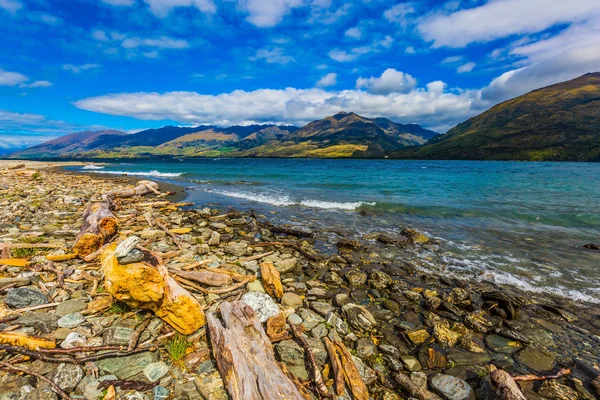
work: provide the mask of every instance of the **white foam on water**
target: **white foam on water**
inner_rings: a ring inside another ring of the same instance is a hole
[[[374,205],[377,203],[361,202],[334,202],[315,200],[307,200],[295,201],[286,195],[278,194],[261,194],[222,190],[212,190],[212,193],[214,193],[230,197],[242,199],[278,206],[301,206],[329,210],[341,210],[352,211],[364,205]]]
[[[104,166],[100,166],[89,164],[91,165],[86,165],[81,169],[86,170],[101,170],[105,168]]]
[[[150,171],[108,171],[102,170],[97,172],[102,174],[121,175],[145,176],[154,177],[162,177],[166,178],[179,177],[184,173],[168,173],[160,172],[156,170]]]

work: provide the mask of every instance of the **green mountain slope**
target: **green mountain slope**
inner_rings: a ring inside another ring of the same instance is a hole
[[[591,73],[569,81],[542,88],[495,106],[489,110],[458,125],[446,133],[430,140],[425,146],[398,151],[392,155],[399,158],[432,159],[516,160],[557,161],[600,161],[600,73]]]
[[[36,158],[51,158],[64,156],[66,154],[73,154],[84,153],[94,149],[109,145],[117,140],[123,140],[127,133],[113,130],[102,130],[100,131],[84,131],[62,136],[53,140],[13,153],[8,157],[15,158],[31,159]]]

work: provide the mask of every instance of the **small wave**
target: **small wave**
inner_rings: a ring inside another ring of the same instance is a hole
[[[213,190],[212,192],[218,194],[230,197],[242,199],[278,206],[301,206],[313,208],[317,208],[327,210],[343,210],[350,211],[355,210],[364,205],[373,205],[376,203],[358,202],[332,202],[316,200],[311,200],[293,201],[290,197],[285,195],[259,194],[230,191]]]
[[[100,170],[105,168],[104,166],[90,165],[86,165],[81,169],[86,170]]]
[[[163,177],[167,178],[178,177],[184,173],[168,173],[160,172],[156,170],[151,171],[98,171],[102,174],[121,175],[147,176],[154,177]]]

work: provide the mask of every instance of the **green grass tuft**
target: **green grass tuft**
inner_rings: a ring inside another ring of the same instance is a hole
[[[174,337],[171,340],[166,346],[166,349],[171,358],[175,361],[179,361],[185,357],[188,346],[189,348],[189,343],[186,337],[179,334]]]

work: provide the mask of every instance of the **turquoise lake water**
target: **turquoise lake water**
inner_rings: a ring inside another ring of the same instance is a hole
[[[334,243],[337,232],[358,235],[373,231],[397,232],[410,225],[442,241],[442,251],[433,254],[421,253],[417,255],[422,269],[448,275],[517,286],[524,290],[553,293],[582,300],[600,303],[600,253],[582,248],[585,243],[600,243],[600,164],[454,161],[352,160],[276,159],[204,159],[175,162],[154,162],[118,163],[84,167],[86,171],[117,175],[124,173],[183,183],[189,188],[189,201],[220,208],[253,209],[280,223],[286,222],[311,228],[327,228]]]

